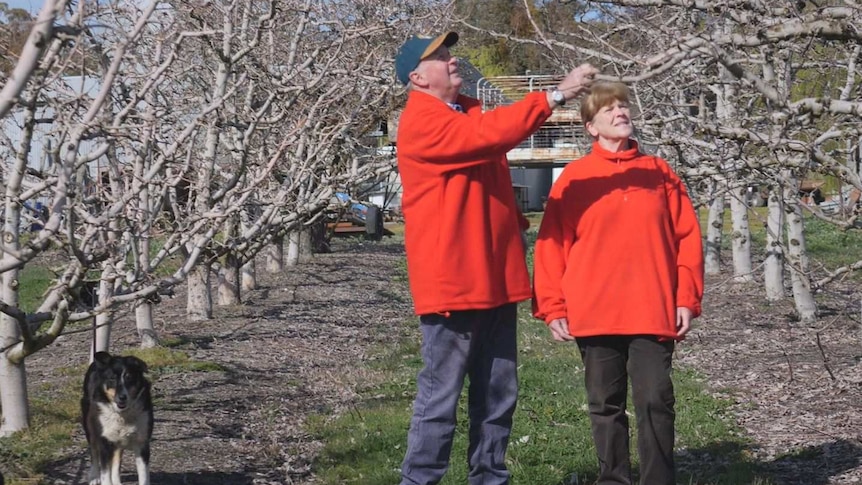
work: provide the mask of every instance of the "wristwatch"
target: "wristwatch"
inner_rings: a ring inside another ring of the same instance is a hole
[[[561,106],[565,105],[566,101],[566,99],[564,95],[560,90],[556,89],[554,89],[551,93],[552,99],[557,105]]]

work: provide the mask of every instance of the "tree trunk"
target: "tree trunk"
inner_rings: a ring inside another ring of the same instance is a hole
[[[108,310],[95,316],[95,322],[96,328],[94,337],[95,341],[91,351],[95,353],[101,351],[110,352],[110,340],[113,321],[113,311]],[[111,264],[106,264],[103,268],[96,299],[92,303],[97,306],[101,302],[107,301],[113,296],[114,274],[113,268]],[[91,362],[94,355],[95,354],[91,354]]]
[[[210,270],[208,266],[203,264],[197,264],[189,274],[187,280],[187,316],[190,321],[202,321],[212,318],[212,299],[210,291]]]
[[[159,343],[158,335],[154,328],[153,313],[153,304],[148,300],[140,300],[135,303],[136,329],[141,340],[140,344],[141,348],[148,348],[157,347]],[[143,234],[138,243],[139,247],[138,256],[138,266],[145,272],[150,270],[150,261],[149,257],[150,245],[149,234]]]
[[[207,213],[213,206],[212,193],[214,184],[213,180],[221,131],[219,117],[211,117],[207,125],[206,136],[194,185],[195,196],[194,209],[200,214]],[[187,277],[188,292],[187,297],[187,315],[190,321],[200,321],[212,318],[213,312],[213,301],[210,284],[211,272],[210,264],[209,260],[204,264],[197,264]],[[218,61],[213,86],[213,95],[215,100],[226,93],[229,75],[229,67],[225,59]]]
[[[153,304],[147,300],[141,300],[136,303],[135,311],[137,330],[141,341],[140,348],[152,348],[160,345],[158,335],[154,328],[153,315]]]
[[[0,436],[5,437],[29,427],[29,407],[25,363],[24,358],[19,362],[10,362],[7,352],[0,352],[0,411],[2,411],[2,423],[0,423]],[[11,249],[16,251],[20,249],[21,212],[17,197],[20,192],[23,175],[26,165],[26,159],[19,156],[15,165],[7,173],[4,215],[3,243]],[[18,308],[20,301],[20,268],[12,267],[0,275],[2,301],[13,308]],[[4,313],[0,313],[0,348],[6,349],[18,343],[22,336],[18,320]],[[14,263],[18,260],[10,254],[0,252],[0,262]]]
[[[267,248],[266,255],[266,270],[270,273],[281,273],[284,269],[285,264],[284,259],[284,237],[276,237]]]
[[[753,281],[750,243],[750,235],[748,211],[748,207],[745,201],[746,197],[746,187],[733,188],[730,205],[731,209],[732,231],[731,239],[734,274],[734,281],[741,283]]]
[[[288,233],[287,242],[287,247],[286,266],[291,267],[296,266],[299,261],[300,243],[299,230],[293,230]]]
[[[5,352],[0,354],[0,408],[2,408],[2,425],[0,425],[0,436],[5,437],[29,427],[29,401],[27,391],[26,374],[24,360],[17,364],[10,362]],[[2,343],[5,347],[17,342],[18,338],[11,336],[7,330],[10,325],[17,326],[14,320],[10,323],[11,318],[5,315],[0,315],[0,324],[3,328],[2,333]]]
[[[764,263],[764,281],[767,301],[779,301],[785,297],[784,280],[784,255],[782,243],[784,220],[783,194],[780,186],[773,186],[770,191],[768,198],[767,233],[766,238],[766,257]]]
[[[8,360],[7,352],[0,352],[0,410],[2,410],[2,424],[0,424],[0,436],[5,437],[29,427],[29,403],[27,391],[26,374],[24,360],[17,364]],[[8,315],[0,313],[0,344],[3,348],[7,348],[19,342],[21,337],[20,329],[17,320]],[[3,300],[12,307],[18,307],[18,292],[17,285],[19,270],[12,269],[2,274],[3,288]]]
[[[705,250],[705,272],[712,275],[719,274],[721,270],[721,248],[725,207],[725,195],[716,182],[714,192],[715,194],[710,203],[708,211]]]
[[[252,259],[241,267],[241,291],[249,291],[257,288],[256,271],[256,264],[254,259]]]
[[[139,210],[137,215],[139,227],[146,228],[139,236],[137,243],[138,247],[137,256],[137,267],[145,274],[151,272],[150,249],[150,230],[147,223],[154,210],[151,204],[149,186],[143,183],[139,190]],[[139,300],[134,303],[136,328],[140,341],[140,347],[145,349],[159,346],[158,335],[154,327],[153,314],[153,304],[149,299]],[[144,160],[139,159],[136,165],[136,180],[143,182],[145,169],[150,167],[144,165]]]
[[[240,292],[240,267],[236,256],[233,252],[229,252],[225,257],[225,261],[219,272],[218,287],[218,303],[220,306],[235,305],[241,303]]]
[[[220,306],[235,305],[241,303],[240,286],[240,264],[239,259],[235,251],[231,249],[227,253],[223,258],[224,262],[218,274],[218,303]],[[235,215],[226,219],[224,227],[225,237],[227,241],[234,240],[239,237],[240,229],[240,218]]]
[[[730,182],[726,180],[721,180],[719,189],[727,189],[731,200],[731,213],[732,227],[731,240],[734,277],[738,281],[743,281],[751,277],[750,255],[747,267],[741,254],[746,254],[744,244],[748,244],[747,215],[740,206],[741,201],[737,200],[745,189],[730,190]],[[715,115],[721,123],[731,126],[738,124],[736,103],[737,99],[736,86],[733,75],[723,66],[719,64],[718,69],[720,84],[714,86],[714,91],[716,95]],[[721,198],[721,211],[716,211],[716,218],[720,215],[723,219],[711,219],[709,228],[713,229],[713,224],[723,224],[724,190],[717,190],[717,198]],[[734,166],[739,161],[726,153],[720,162],[720,169],[726,170]],[[733,25],[726,19],[717,25],[717,29],[727,34],[732,33]],[[712,235],[714,239],[707,238],[707,244],[714,244],[716,252],[720,248],[721,236],[721,230]],[[738,232],[738,225],[741,221],[745,221],[745,232]],[[711,269],[717,274],[720,261],[715,260]]]
[[[787,258],[790,269],[793,295],[796,309],[801,321],[807,323],[816,322],[817,309],[811,288],[811,284],[808,272],[808,259],[806,251],[802,211],[798,199],[798,182],[794,179],[790,179],[785,187],[785,199],[787,218]]]
[[[256,254],[251,256],[247,262],[240,267],[240,296],[243,291],[250,291],[257,288],[257,267],[255,263]],[[245,234],[250,231],[251,219],[252,214],[257,217],[258,213],[256,209],[253,211],[243,211],[240,223],[241,233]]]
[[[311,231],[309,227],[303,226],[299,233],[299,254],[298,259],[300,263],[309,263],[313,258],[313,248]]]

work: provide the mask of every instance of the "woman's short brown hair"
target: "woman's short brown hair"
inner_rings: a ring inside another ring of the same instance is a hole
[[[629,103],[629,89],[625,84],[618,82],[599,82],[593,84],[590,89],[590,93],[581,102],[580,109],[582,120],[584,124],[591,122],[598,111],[602,108],[610,105],[617,101],[625,103]]]

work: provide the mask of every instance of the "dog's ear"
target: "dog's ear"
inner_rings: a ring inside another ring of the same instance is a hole
[[[112,357],[109,353],[104,351],[99,351],[94,356],[94,362],[104,366],[108,365]]]
[[[148,370],[147,364],[144,361],[137,357],[131,356],[124,357],[128,366],[141,372],[142,374],[147,372]]]

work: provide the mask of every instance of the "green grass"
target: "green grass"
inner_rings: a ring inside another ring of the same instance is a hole
[[[42,265],[34,264],[36,265],[26,265],[19,274],[21,282],[19,296],[19,305],[21,309],[27,312],[32,312],[36,310],[41,303],[45,292],[55,279],[55,274],[46,267]]]
[[[62,455],[62,451],[72,445],[72,435],[80,426],[80,392],[82,380],[64,378],[62,386],[54,382],[31,390],[31,427],[10,437],[0,438],[0,468],[6,477],[6,485],[39,485],[51,478],[44,475],[45,467]],[[213,363],[190,360],[186,353],[164,348],[130,350],[123,355],[135,355],[148,363],[150,381],[156,381],[162,375],[183,372],[204,372],[222,369]],[[57,369],[59,376],[82,376],[86,369],[86,365]]]
[[[530,317],[528,304],[519,307],[519,399],[507,460],[515,485],[565,485],[573,474],[577,474],[581,484],[593,483],[598,472],[583,387],[583,368],[575,345],[553,342],[544,324]],[[314,466],[321,484],[378,485],[384,483],[398,483],[416,387],[415,377],[422,364],[419,351],[419,337],[414,318],[406,318],[403,327],[392,331],[397,336],[387,346],[378,348],[371,368],[383,375],[381,383],[362,390],[363,402],[346,413],[335,416],[329,411],[310,417],[307,430],[326,444]],[[677,370],[674,377],[677,402],[677,444],[683,452],[680,458],[680,484],[705,485],[770,484],[757,474],[757,465],[749,458],[747,441],[732,424],[728,402],[709,396],[699,375],[687,370]],[[466,396],[461,397],[450,468],[441,485],[466,484],[466,449],[467,443]],[[633,435],[633,467],[638,467]],[[535,242],[535,223],[527,241]]]
[[[6,438],[0,438],[0,463],[3,463],[3,471],[6,475],[6,483],[14,485],[17,481],[11,477],[29,477],[28,481],[20,483],[38,484],[40,479],[44,478],[41,470],[55,458],[56,452],[72,445],[71,434],[80,417],[80,396],[79,383],[62,386],[48,386],[33,393],[36,397],[31,397],[31,425],[29,429]]]
[[[54,282],[57,275],[38,257],[23,267],[19,275],[20,283],[19,304],[20,308],[27,312],[34,312],[42,302],[45,292]],[[175,255],[167,258],[165,262],[154,270],[154,276],[163,277],[173,274],[180,265],[180,257]],[[150,251],[151,255],[155,255],[161,248],[163,240],[153,238]],[[87,276],[88,279],[98,280],[100,276],[99,272],[94,270],[89,272]]]
[[[828,270],[833,270],[853,263],[862,260],[862,230],[843,230],[806,212],[804,216],[805,238],[809,259],[814,263],[822,266]],[[751,245],[754,258],[763,253],[766,242],[766,228],[767,208],[760,207],[749,209],[749,227],[751,239]],[[725,212],[723,226],[722,249],[729,251],[731,247],[731,237],[732,225],[729,207]],[[703,208],[699,213],[702,229],[705,236],[707,211]],[[858,274],[854,276],[860,278]]]
[[[131,349],[125,352],[124,355],[133,355],[145,361],[148,365],[148,369],[153,379],[157,379],[159,375],[185,372],[219,372],[225,370],[222,366],[213,362],[191,360],[185,352],[170,349],[169,347],[163,346],[146,349]]]
[[[862,231],[856,230],[840,231],[827,222],[809,216],[805,221],[805,228],[806,244],[810,258],[819,262],[829,269],[834,269],[851,264],[862,259]]]

